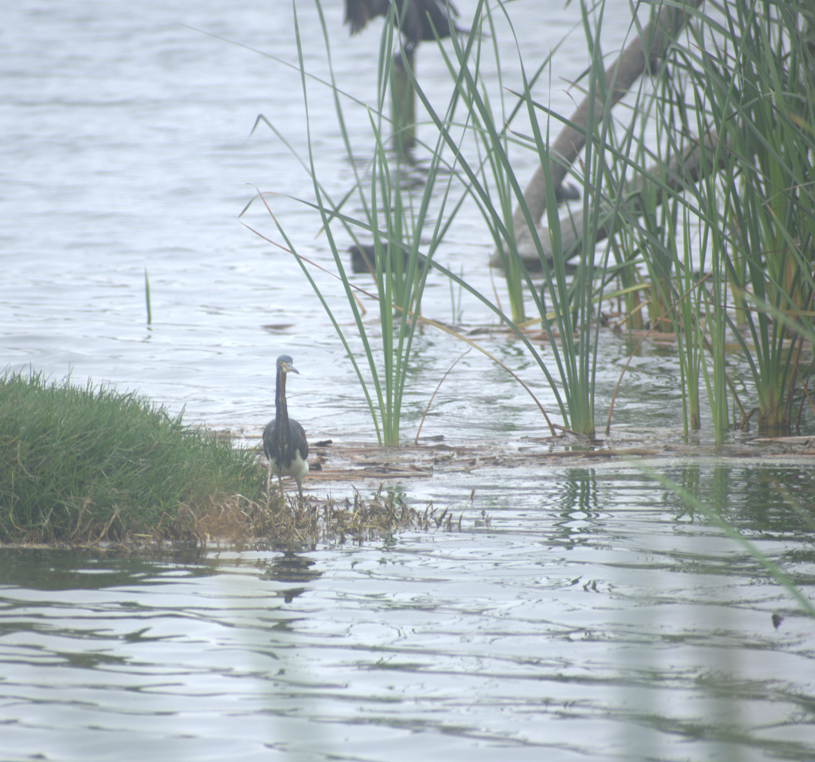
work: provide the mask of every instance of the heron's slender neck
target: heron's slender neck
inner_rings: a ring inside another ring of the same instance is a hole
[[[285,393],[286,373],[281,370],[278,370],[276,382],[276,407],[277,431],[282,433],[288,428],[288,419],[286,397]]]

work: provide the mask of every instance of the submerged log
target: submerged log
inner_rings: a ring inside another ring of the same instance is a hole
[[[721,159],[714,164],[714,158],[720,154],[718,135],[714,130],[695,146],[689,147],[686,152],[668,166],[656,165],[650,167],[647,173],[639,174],[619,191],[625,197],[619,209],[613,201],[604,202],[600,214],[600,223],[596,230],[594,243],[604,240],[613,226],[606,223],[619,213],[632,219],[642,215],[643,206],[640,200],[644,193],[653,193],[657,204],[662,202],[664,193],[661,187],[646,178],[661,177],[670,190],[677,191],[694,184],[723,165]],[[583,209],[579,209],[561,220],[561,239],[564,261],[579,255],[586,223]],[[529,272],[540,271],[542,267],[533,235],[525,225],[516,235],[517,251]],[[535,228],[548,263],[554,262],[549,229],[538,224]],[[491,267],[502,267],[502,261],[499,252],[494,252],[490,259]],[[591,209],[588,216],[594,216]]]
[[[606,92],[611,91],[609,106],[613,106],[627,94],[633,84],[645,71],[655,69],[657,61],[663,56],[681,29],[688,21],[693,11],[704,0],[686,0],[684,8],[665,7],[653,21],[629,45],[605,72]],[[585,144],[589,112],[592,104],[588,95],[570,118],[571,125],[565,127],[550,148],[551,157],[548,169],[555,188],[561,186],[569,168],[577,159]],[[538,226],[546,209],[545,172],[541,165],[524,191],[524,200],[534,222]],[[517,206],[513,215],[513,229],[520,248],[522,239],[532,240],[522,208]],[[604,114],[604,102],[597,96],[593,104],[595,120],[600,121]],[[582,220],[580,225],[574,224],[574,229],[583,231]],[[572,225],[567,222],[563,226],[564,230]],[[491,261],[496,259],[496,253]]]

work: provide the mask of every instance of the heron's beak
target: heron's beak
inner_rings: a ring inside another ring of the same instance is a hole
[[[299,374],[299,372],[293,365],[285,364],[284,369],[286,373],[291,372],[293,372]]]

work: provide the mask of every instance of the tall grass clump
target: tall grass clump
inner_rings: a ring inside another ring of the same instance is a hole
[[[642,170],[632,157],[641,126],[636,120],[621,130],[614,122],[611,110],[630,85],[632,57],[637,62],[637,50],[605,68],[601,39],[605,8],[601,2],[595,9],[580,5],[589,61],[578,87],[587,95],[570,120],[558,115],[532,97],[532,84],[541,76],[542,68],[528,76],[520,56],[522,82],[513,95],[530,119],[531,136],[512,135],[509,141],[492,110],[479,77],[479,44],[471,60],[470,49],[454,42],[458,68],[455,76],[481,147],[481,165],[473,167],[461,151],[454,154],[466,181],[465,191],[477,199],[510,281],[519,273],[547,335],[552,359],[548,363],[528,341],[527,347],[551,388],[567,429],[591,439],[595,433],[595,382],[600,323],[597,319],[597,307],[614,272],[627,278],[632,262],[620,260],[608,267],[619,219],[625,213],[626,168],[634,175]],[[556,192],[582,148],[581,171],[575,175],[582,184],[583,208],[561,223],[557,209]],[[541,165],[526,192],[522,189],[507,152],[509,142],[518,149],[532,151]],[[528,270],[533,265],[544,273],[544,288],[539,292]],[[495,310],[525,342],[521,325]],[[637,92],[631,113],[638,114],[645,95]],[[567,275],[566,260],[577,258],[575,274]],[[481,2],[484,14],[508,12],[502,3],[492,12]],[[596,243],[606,237],[610,242],[598,253]],[[552,140],[552,127],[562,126],[558,140]],[[659,45],[666,46],[671,38],[663,33]],[[490,195],[490,188],[498,188],[497,201]],[[456,152],[451,136],[446,145]],[[539,225],[545,211],[547,227]],[[443,132],[444,126],[436,119],[436,127]]]
[[[724,214],[728,235],[721,252],[739,321],[728,311],[727,323],[741,346],[757,391],[759,430],[763,433],[787,433],[792,423],[792,407],[802,349],[800,335],[786,325],[803,321],[811,325],[813,288],[813,235],[815,231],[815,192],[813,188],[812,157],[815,150],[815,60],[812,33],[815,11],[811,3],[782,2],[757,5],[742,3],[725,6],[726,44],[719,55],[703,60],[708,101],[715,105],[720,138],[729,146],[723,178]]]
[[[380,441],[391,445],[399,442],[399,417],[409,355],[425,280],[431,267],[482,302],[523,341],[551,389],[567,429],[590,438],[594,436],[594,390],[599,327],[595,312],[608,279],[609,247],[598,261],[595,249],[600,229],[610,238],[621,206],[622,193],[603,190],[608,178],[620,173],[608,167],[631,161],[615,144],[611,107],[619,98],[614,67],[605,72],[600,40],[603,18],[602,3],[596,13],[596,30],[588,7],[581,8],[590,62],[579,86],[587,92],[585,104],[601,104],[599,109],[583,105],[570,122],[532,99],[532,86],[543,75],[550,58],[528,77],[521,60],[522,79],[507,105],[503,89],[498,102],[492,104],[483,76],[486,61],[494,58],[501,71],[493,14],[510,19],[502,2],[493,8],[479,0],[467,40],[451,37],[455,56],[443,52],[454,88],[444,112],[437,111],[408,63],[407,74],[436,132],[423,146],[430,156],[419,192],[401,182],[409,164],[398,139],[392,150],[387,139],[389,120],[383,115],[396,40],[391,24],[384,28],[379,60],[379,89],[376,107],[368,107],[374,155],[366,163],[358,160],[345,127],[342,92],[332,74],[329,86],[334,99],[338,124],[355,179],[352,189],[335,200],[318,181],[316,160],[310,139],[308,159],[301,160],[312,178],[316,202],[305,202],[317,209],[367,359],[369,386],[345,335],[301,257],[296,257],[334,324],[365,391]],[[495,305],[491,294],[483,294],[432,260],[434,254],[461,207],[468,198],[478,205],[508,277],[510,316]],[[358,235],[370,236],[374,241],[376,298],[379,302],[381,349],[377,347],[364,322],[333,233],[338,224],[356,241]],[[578,177],[582,181],[584,202],[580,220],[563,240],[555,196],[570,166],[550,145],[551,118],[571,131],[562,142],[587,146]],[[532,151],[545,173],[545,203],[536,211],[531,208],[510,161],[509,149]],[[523,285],[548,336],[552,359],[547,362],[526,336]],[[519,250],[522,239],[536,250],[537,264],[543,270],[548,301],[540,293]],[[308,110],[310,79],[304,67],[295,6],[295,29],[304,102]],[[520,135],[509,128],[518,113],[529,115],[533,135]],[[343,210],[352,197],[364,211],[364,218],[353,218]],[[545,246],[537,223],[544,208],[549,212]],[[281,221],[274,219],[289,251],[298,254]],[[567,278],[565,261],[578,256],[577,274]],[[419,240],[425,241],[427,266],[419,267]],[[323,31],[330,64],[330,40],[323,21]],[[281,137],[276,126],[261,119]]]
[[[34,541],[87,543],[102,540],[126,540],[138,535],[171,539],[184,511],[194,516],[212,507],[214,501],[237,495],[260,500],[263,484],[254,453],[238,449],[210,434],[185,428],[181,418],[141,397],[101,387],[71,385],[70,380],[49,384],[41,374],[5,373],[0,383],[0,542]]]
[[[686,394],[686,429],[700,426],[700,375],[704,379],[716,441],[722,442],[736,416],[731,413],[731,400],[744,422],[750,416],[736,392],[727,355],[745,362],[756,394],[759,432],[782,435],[790,430],[805,331],[795,330],[796,324],[811,324],[813,288],[813,237],[815,222],[811,162],[815,145],[815,65],[812,32],[815,11],[810,3],[732,1],[697,15],[685,46],[674,46],[660,66],[648,116],[656,126],[658,137],[654,167],[642,175],[659,192],[644,201],[642,219],[624,221],[644,255],[650,282],[652,319],[671,323],[679,341],[683,389]],[[737,344],[740,358],[727,348]]]

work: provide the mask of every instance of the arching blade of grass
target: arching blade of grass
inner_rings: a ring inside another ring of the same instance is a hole
[[[691,510],[704,516],[710,523],[719,528],[722,533],[730,538],[761,566],[769,576],[782,586],[808,616],[815,618],[815,604],[807,598],[801,590],[779,566],[760,551],[755,544],[745,537],[727,521],[722,516],[718,510],[705,503],[677,484],[658,472],[637,462],[637,468],[680,498]]]
[[[324,297],[319,287],[313,279],[308,269],[304,266],[300,257],[295,256],[312,288],[320,301],[334,328],[351,362],[362,389],[376,429],[377,439],[381,445],[383,440],[380,428],[380,419],[378,415],[363,375],[345,335],[330,307]],[[286,243],[285,247],[281,246],[248,225],[246,227],[263,239],[289,253],[297,255],[293,244],[268,205],[264,195],[258,190],[258,195],[266,207],[276,226]],[[353,297],[347,278],[343,278],[343,284],[346,288],[346,293],[351,295],[352,311],[366,355],[370,360],[373,355],[357,304]],[[384,401],[381,395],[381,386],[375,382],[374,389],[378,396],[378,405],[380,409],[384,407]]]

